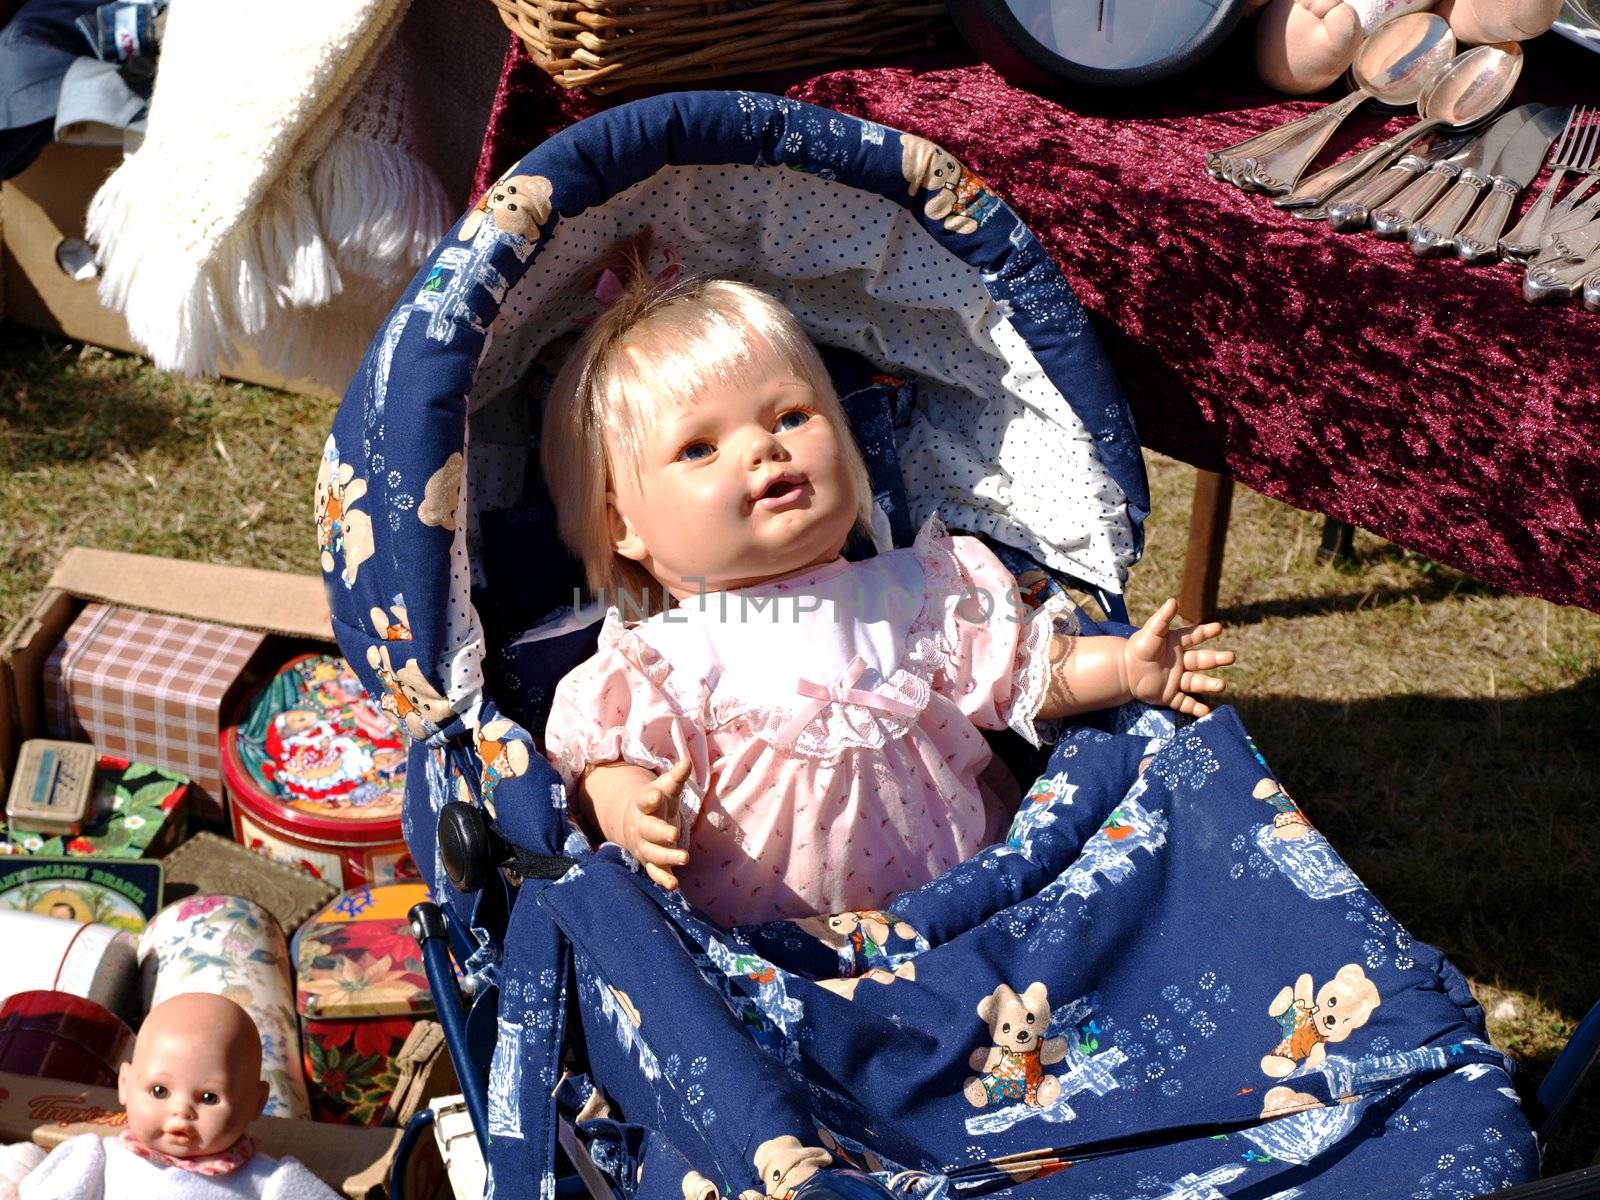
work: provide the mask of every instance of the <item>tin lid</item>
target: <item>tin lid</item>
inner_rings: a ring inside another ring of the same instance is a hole
[[[303,1018],[319,1020],[422,1015],[435,1011],[419,947],[412,935],[407,914],[412,906],[428,898],[425,884],[394,884],[362,887],[348,891],[331,902],[298,931],[293,941],[297,978],[297,1006]]]
[[[398,840],[404,793],[407,747],[397,724],[368,694],[343,658],[330,655],[306,655],[289,662],[253,699],[242,722],[226,731],[223,738],[224,770],[236,797],[249,807],[309,834],[361,840]]]

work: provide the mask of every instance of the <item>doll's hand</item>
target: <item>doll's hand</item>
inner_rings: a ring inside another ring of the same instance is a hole
[[[1138,700],[1169,707],[1188,715],[1203,716],[1212,710],[1197,695],[1217,695],[1225,689],[1225,682],[1204,672],[1234,663],[1235,655],[1232,650],[1196,649],[1221,634],[1222,626],[1218,622],[1167,631],[1177,612],[1177,600],[1169,598],[1125,644],[1123,664],[1129,692]]]
[[[689,860],[688,852],[678,847],[680,831],[680,794],[692,767],[689,759],[682,759],[652,782],[637,789],[622,808],[617,840],[643,865],[648,876],[663,888],[675,891],[679,882],[670,868],[684,866]]]

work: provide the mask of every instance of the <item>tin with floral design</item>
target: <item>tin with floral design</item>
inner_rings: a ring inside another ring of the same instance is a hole
[[[399,726],[364,689],[342,657],[307,654],[290,662],[253,698],[243,721],[223,732],[222,754],[235,838],[247,847],[344,888],[408,880],[417,875],[400,832],[407,750]]]
[[[398,1085],[400,1053],[415,1022],[434,1013],[420,950],[409,929],[409,908],[429,897],[424,884],[362,886],[344,893],[300,928],[292,943],[298,979],[296,1002],[301,1019],[304,1065],[316,1120],[369,1125],[377,1122]]]
[[[155,979],[149,1009],[178,993],[206,992],[231,998],[250,1015],[262,1037],[262,1077],[270,1088],[264,1115],[305,1118],[309,1110],[297,1034],[288,945],[283,930],[270,913],[244,898],[201,893],[165,907],[141,934],[138,947],[139,961]]]
[[[89,821],[79,834],[52,835],[24,832],[0,837],[0,854],[89,856],[122,859],[158,858],[184,840],[187,829],[189,780],[175,772],[109,755],[99,755]]]

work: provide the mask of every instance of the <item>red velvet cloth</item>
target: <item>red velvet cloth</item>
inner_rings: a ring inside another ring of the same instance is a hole
[[[957,55],[770,80],[794,97],[925,136],[948,147],[1007,201],[1053,254],[1095,322],[1129,397],[1144,444],[1199,467],[1225,470],[1265,495],[1351,522],[1494,585],[1600,610],[1600,314],[1524,304],[1517,270],[1414,258],[1407,247],[1298,220],[1205,174],[1202,154],[1311,109],[1314,102],[1276,98],[1254,81],[1244,37],[1200,70],[1162,90],[1036,95],[1009,85],[987,67]],[[549,132],[614,100],[562,97],[513,45],[480,171],[485,182]],[[1528,45],[1525,78],[1512,101],[1595,102],[1600,58],[1549,35]],[[1404,124],[1364,112],[1352,118],[1318,164]]]

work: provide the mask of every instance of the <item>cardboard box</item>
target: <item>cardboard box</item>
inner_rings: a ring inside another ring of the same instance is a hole
[[[283,662],[298,652],[332,646],[332,628],[321,578],[75,547],[64,557],[31,611],[0,642],[0,794],[4,789],[22,740],[38,734],[43,706],[41,675],[46,658],[84,605],[96,601],[250,629],[274,636]],[[402,1132],[397,1128],[371,1128],[264,1117],[250,1127],[265,1153],[277,1156],[292,1154],[352,1200],[380,1200],[387,1195],[388,1174]],[[116,1133],[124,1120],[114,1091],[0,1073],[0,1144],[30,1138],[47,1147],[81,1132]],[[406,1196],[419,1199],[448,1196],[442,1163],[430,1138],[422,1138],[407,1183]],[[429,1079],[449,1080],[449,1071],[429,1070]]]
[[[275,1157],[293,1156],[351,1200],[382,1200],[387,1194],[388,1174],[403,1131],[398,1128],[367,1128],[263,1117],[248,1127],[263,1152]],[[47,1149],[81,1133],[118,1136],[125,1124],[125,1115],[114,1090],[0,1072],[0,1143],[31,1140]],[[413,1160],[412,1177],[421,1185],[407,1196],[424,1197],[434,1195],[443,1170],[428,1138],[422,1138]]]
[[[307,643],[323,647],[333,643],[331,621],[320,577],[190,562],[79,547],[67,552],[32,610],[0,641],[0,794],[5,791],[21,740],[41,735],[43,705],[41,682],[44,662],[84,606],[95,601],[260,631],[281,636],[284,661]]]
[[[97,292],[98,278],[75,279],[58,259],[58,252],[83,239],[86,210],[95,192],[122,159],[120,150],[51,143],[29,168],[0,186],[0,282],[0,314],[24,325],[128,353],[140,353],[121,315],[101,305]],[[288,379],[265,366],[247,349],[220,371],[226,377],[300,393],[334,397],[343,393],[346,379]]]

